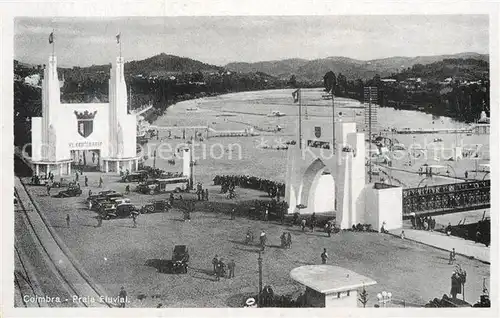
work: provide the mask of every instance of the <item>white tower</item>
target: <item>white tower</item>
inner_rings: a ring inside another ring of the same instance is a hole
[[[109,148],[108,153],[110,157],[119,157],[123,150],[123,129],[126,127],[121,127],[122,120],[127,116],[127,89],[124,74],[124,60],[122,56],[116,58],[116,62],[110,71],[109,90]]]
[[[60,106],[60,88],[57,70],[57,57],[53,55],[49,57],[49,62],[44,71],[44,77],[42,81],[42,139],[42,146],[41,153],[42,159],[48,161],[55,158],[49,158],[54,155],[50,148],[55,147],[55,141],[51,139],[50,131],[55,129],[57,117]]]

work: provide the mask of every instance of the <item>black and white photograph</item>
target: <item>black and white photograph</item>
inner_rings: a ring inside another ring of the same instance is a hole
[[[321,308],[335,312],[340,309],[430,309],[457,308],[497,308],[498,282],[492,281],[498,246],[492,194],[498,168],[496,124],[498,117],[498,82],[491,84],[498,51],[490,35],[493,16],[487,13],[437,14],[188,15],[124,16],[13,16],[12,25],[13,98],[11,151],[12,166],[1,166],[14,175],[2,199],[12,210],[13,246],[3,246],[4,253],[13,253],[11,270],[2,274],[12,290],[14,309],[47,308],[106,309],[237,308]]]

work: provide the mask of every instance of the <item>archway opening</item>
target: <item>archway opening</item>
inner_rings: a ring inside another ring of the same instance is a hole
[[[300,204],[306,206],[302,213],[311,213],[315,212],[319,213],[326,212],[331,212],[335,211],[335,181],[333,176],[322,160],[318,158],[310,164],[304,173],[299,191]]]

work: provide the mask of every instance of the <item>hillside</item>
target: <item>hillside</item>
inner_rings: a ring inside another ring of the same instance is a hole
[[[218,72],[223,70],[223,68],[218,66],[208,64],[188,58],[169,55],[164,53],[139,61],[131,61],[126,63],[125,68],[125,72],[128,74],[138,75],[136,74],[163,76],[171,72],[174,73],[193,73],[201,71],[202,72]]]
[[[365,79],[371,79],[374,75],[378,74],[382,77],[391,75],[418,64],[424,65],[441,61],[445,59],[466,59],[470,58],[485,61],[489,61],[489,56],[484,54],[472,53],[458,53],[460,54],[446,55],[407,57],[392,57],[365,61],[353,59],[345,57],[331,57],[312,60],[292,59],[277,61],[268,61],[252,63],[230,63],[225,66],[228,69],[239,72],[258,71],[282,78],[289,77],[293,74],[296,75],[298,80],[316,81],[322,78],[325,73],[331,70],[335,73],[343,73],[350,81],[358,78]]]

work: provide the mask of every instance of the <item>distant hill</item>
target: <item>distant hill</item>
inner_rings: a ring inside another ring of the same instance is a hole
[[[228,64],[224,67],[230,70],[242,73],[259,72],[269,74],[278,77],[284,77],[288,78],[292,74],[299,68],[308,63],[310,61],[303,59],[285,59],[287,60],[273,61],[268,61],[252,63],[238,62]]]
[[[391,77],[400,81],[410,78],[421,78],[427,81],[441,82],[447,78],[452,78],[456,80],[465,80],[469,81],[480,80],[487,80],[489,77],[489,62],[484,60],[469,58],[454,58],[452,59],[446,59],[428,64],[415,64],[410,68],[398,73]]]
[[[193,73],[201,71],[202,72],[218,72],[223,70],[223,68],[218,66],[208,64],[188,58],[171,55],[163,53],[140,61],[131,61],[126,63],[125,68],[125,73],[137,75],[138,74],[163,76],[169,73]]]
[[[394,73],[400,72],[417,64],[428,64],[441,61],[445,59],[466,59],[470,58],[485,61],[489,61],[489,55],[468,52],[463,53],[448,55],[425,56],[409,57],[392,57],[365,61],[353,59],[345,57],[330,57],[312,60],[296,59],[291,59],[276,61],[268,61],[252,63],[230,63],[225,66],[228,69],[239,72],[258,71],[282,78],[290,77],[292,74],[296,75],[298,80],[305,80],[316,81],[321,80],[325,73],[331,70],[335,73],[341,73],[351,80],[359,78],[364,79],[371,79],[374,75],[378,74],[382,77],[388,76]]]

